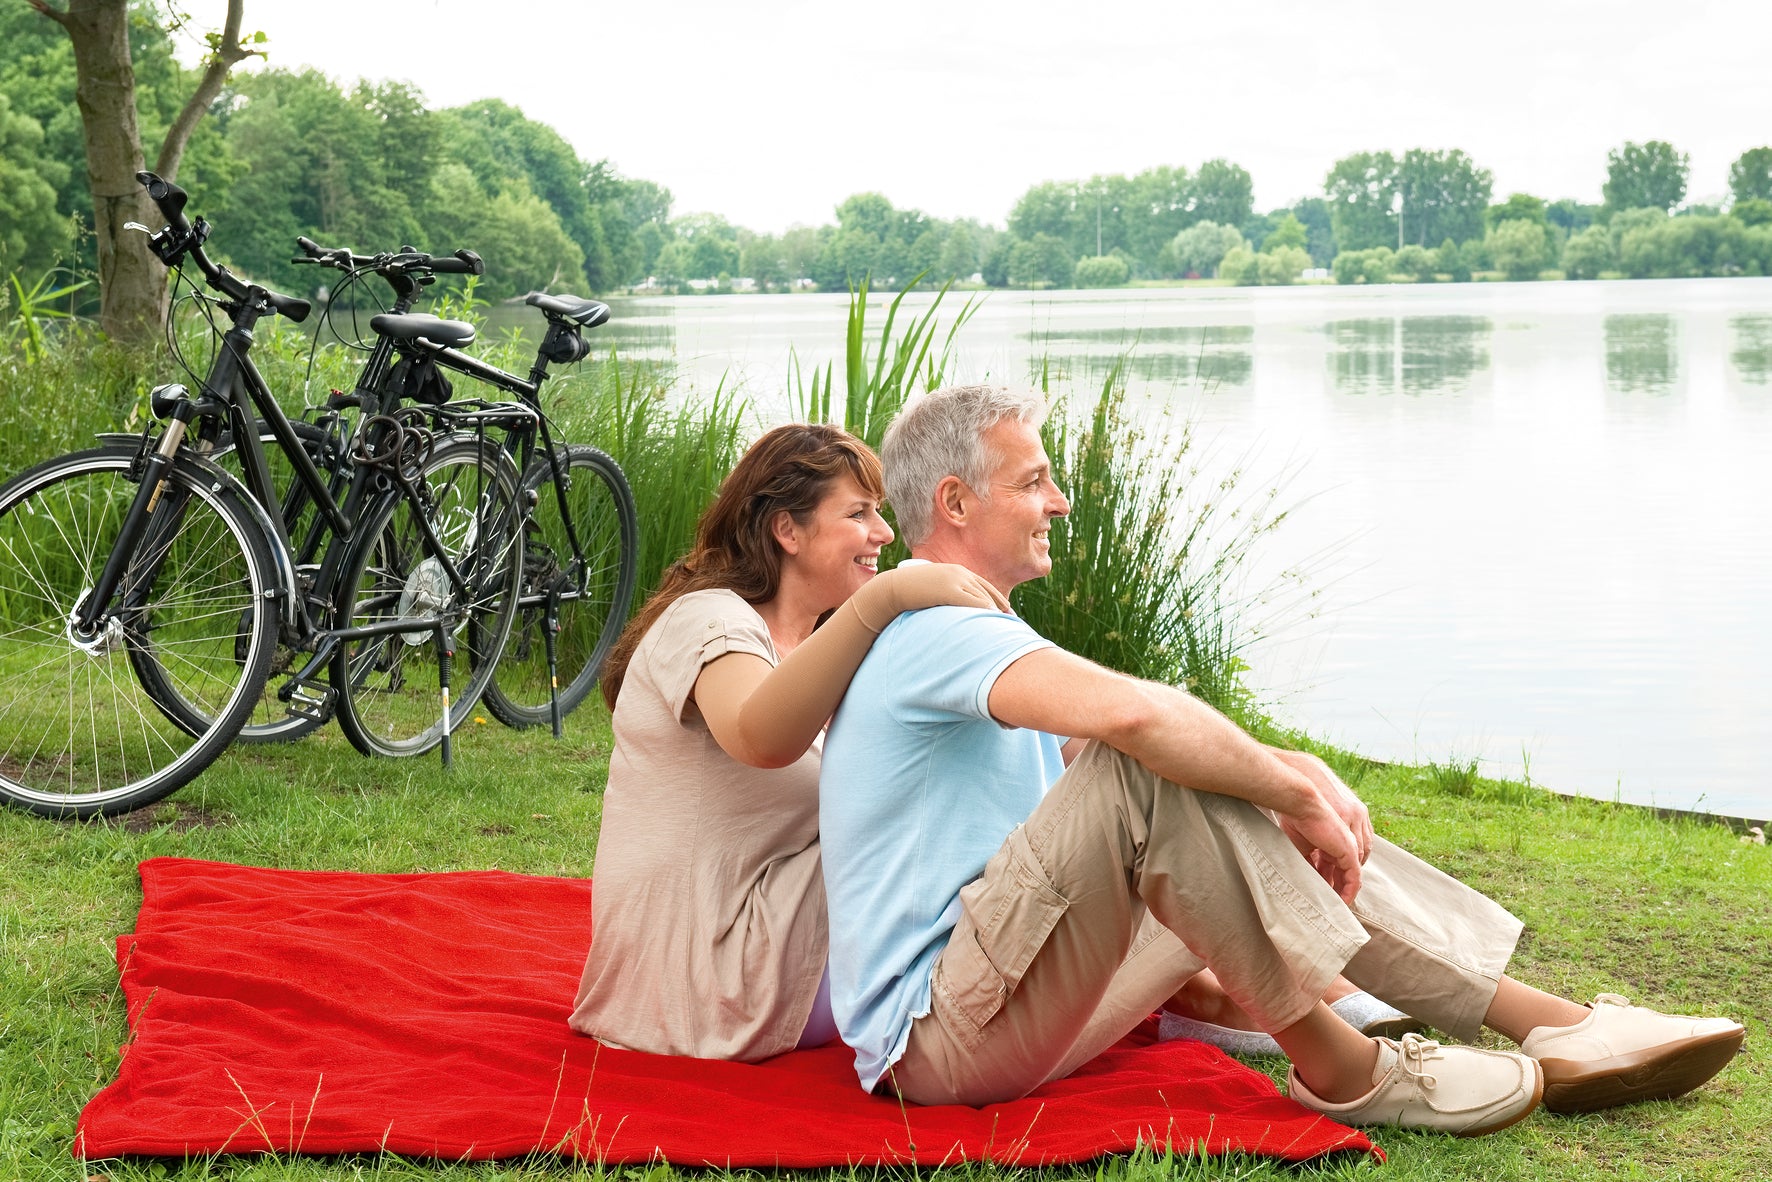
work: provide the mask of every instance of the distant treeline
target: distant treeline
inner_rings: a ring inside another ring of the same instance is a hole
[[[1557,270],[1570,277],[1772,274],[1772,147],[1749,149],[1730,168],[1728,209],[1686,204],[1688,158],[1666,142],[1627,143],[1610,152],[1599,206],[1516,193],[1495,202],[1491,174],[1460,150],[1356,153],[1333,164],[1320,195],[1257,214],[1250,173],[1228,160],[1034,185],[1015,203],[1003,228],[898,208],[878,192],[852,195],[835,209],[835,223],[758,235],[711,213],[675,214],[668,188],[622,175],[607,160],[583,161],[556,130],[495,99],[433,110],[413,86],[397,82],[343,86],[316,71],[267,70],[237,76],[198,127],[179,178],[217,228],[214,250],[247,274],[292,291],[311,287],[315,275],[288,262],[296,234],[360,250],[472,247],[489,263],[482,291],[493,299],[540,287],[604,292],[631,287],[843,290],[870,274],[877,285],[976,276],[988,286],[1111,286],[1133,281],[1219,276],[1240,283],[1290,283],[1317,267],[1344,283],[1468,278],[1483,271],[1524,279]],[[25,4],[0,5],[0,36],[9,49],[0,66],[0,275],[36,276],[57,265],[92,272],[91,210],[69,39]],[[143,136],[156,139],[192,87],[164,29],[144,12],[133,21],[132,47]]]

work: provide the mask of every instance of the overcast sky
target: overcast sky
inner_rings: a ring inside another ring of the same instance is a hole
[[[497,96],[560,131],[586,160],[608,158],[623,174],[661,182],[676,195],[675,213],[712,211],[760,232],[828,222],[844,196],[869,189],[941,218],[973,217],[1000,225],[1029,184],[1228,157],[1252,173],[1258,211],[1320,193],[1324,175],[1337,157],[1364,149],[1461,148],[1494,173],[1496,200],[1513,191],[1598,202],[1608,149],[1628,140],[1666,139],[1691,156],[1690,199],[1724,196],[1729,165],[1745,148],[1772,143],[1772,5],[1756,0],[1652,4],[1634,0],[1502,0],[1456,5],[1396,0],[1280,0],[1274,3],[1101,0],[1064,4],[905,0],[885,4],[642,0],[636,3],[457,0],[246,0],[247,27],[268,34],[273,66],[318,68],[336,79],[403,79],[418,85],[434,107]],[[220,0],[188,0],[194,18],[219,22]]]

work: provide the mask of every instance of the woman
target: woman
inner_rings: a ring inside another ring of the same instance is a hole
[[[658,1053],[749,1061],[834,1038],[824,977],[828,936],[816,822],[819,734],[876,634],[900,611],[941,604],[1007,609],[999,593],[964,568],[931,563],[875,574],[877,555],[894,535],[879,514],[883,488],[878,460],[863,443],[834,426],[790,425],[767,432],[741,459],[700,521],[692,553],[671,568],[610,655],[602,687],[614,713],[614,745],[597,844],[592,940],[571,1021],[573,1028],[613,1046]]]

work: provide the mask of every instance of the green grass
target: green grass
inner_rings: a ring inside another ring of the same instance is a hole
[[[606,718],[593,700],[570,720],[567,741],[557,744],[542,730],[516,734],[494,724],[471,725],[459,738],[456,769],[445,775],[434,758],[395,762],[363,760],[330,728],[293,747],[237,748],[173,798],[123,820],[63,825],[0,809],[0,1179],[253,1179],[605,1177],[594,1166],[544,1159],[502,1164],[438,1165],[386,1157],[77,1163],[66,1155],[78,1110],[115,1073],[126,1030],[110,939],[131,928],[141,899],[134,865],[146,857],[176,855],[287,867],[394,872],[489,868],[558,875],[591,874],[609,740]],[[1772,848],[1743,844],[1727,829],[1542,792],[1429,767],[1381,767],[1328,752],[1373,807],[1380,831],[1512,907],[1529,925],[1514,971],[1525,980],[1578,997],[1615,990],[1652,1004],[1737,1015],[1749,1024],[1749,1050],[1708,1087],[1686,1099],[1570,1119],[1539,1113],[1517,1128],[1475,1142],[1380,1131],[1389,1166],[1339,1162],[1292,1171],[1252,1161],[1139,1158],[1037,1173],[1063,1179],[1370,1177],[1449,1179],[1748,1178],[1772,1158],[1772,1109],[1764,1051],[1772,1002],[1766,910],[1772,891]],[[670,1171],[608,1170],[634,1182],[668,1182]],[[1028,1172],[971,1167],[942,1173],[997,1179]],[[810,1180],[850,1178],[855,1171],[803,1173]]]

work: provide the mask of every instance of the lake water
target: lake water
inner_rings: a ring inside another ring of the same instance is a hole
[[[1026,381],[1030,364],[1048,357],[1077,393],[1131,343],[1134,395],[1191,417],[1218,464],[1239,463],[1252,481],[1283,479],[1294,514],[1263,548],[1266,573],[1302,563],[1319,594],[1276,602],[1249,657],[1257,683],[1285,721],[1379,759],[1479,761],[1486,774],[1521,774],[1554,790],[1758,818],[1772,817],[1772,774],[1762,757],[1772,716],[1772,528],[1772,279],[1719,280],[990,294],[962,333],[954,379]],[[765,421],[787,418],[790,348],[806,369],[841,359],[845,299],[839,296],[734,296],[620,301],[598,344],[674,363],[699,392],[738,382]]]

